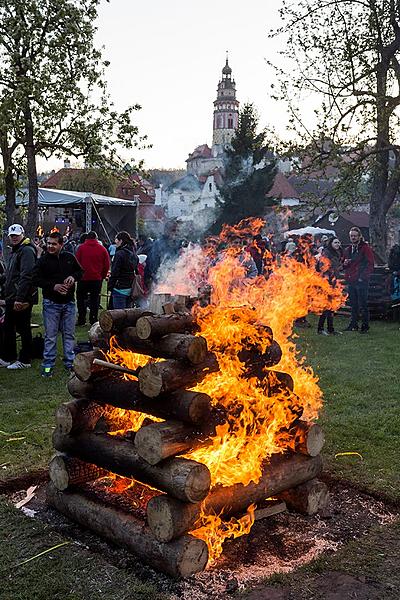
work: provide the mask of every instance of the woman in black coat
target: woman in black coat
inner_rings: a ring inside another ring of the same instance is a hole
[[[131,306],[131,294],[132,284],[135,276],[138,263],[134,241],[128,232],[122,231],[115,236],[116,251],[111,268],[111,274],[108,283],[108,290],[111,291],[111,301],[113,309],[127,308]]]
[[[322,256],[319,263],[319,270],[323,276],[327,278],[332,287],[335,287],[338,278],[343,268],[343,252],[340,240],[334,237],[329,239],[326,246],[322,252]],[[319,319],[317,332],[321,335],[338,335],[342,333],[334,330],[333,319],[333,312],[330,310],[325,310],[321,315]],[[327,322],[327,331],[324,330],[325,319]]]

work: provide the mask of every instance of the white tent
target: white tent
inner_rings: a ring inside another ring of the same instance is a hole
[[[323,234],[336,236],[336,232],[333,230],[310,226],[307,226],[302,228],[288,231],[283,234],[285,238],[295,235],[301,236],[306,234],[310,234],[314,236],[323,235]]]

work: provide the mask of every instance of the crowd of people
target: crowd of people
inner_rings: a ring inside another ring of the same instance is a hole
[[[67,238],[56,231],[49,232],[44,243],[42,239],[28,240],[21,224],[13,224],[8,231],[10,251],[7,266],[0,271],[0,283],[2,287],[3,321],[3,342],[0,346],[0,366],[12,370],[29,368],[31,364],[32,335],[31,330],[32,306],[38,302],[38,287],[42,290],[43,306],[44,344],[41,376],[52,377],[56,359],[58,333],[62,335],[64,367],[71,370],[74,357],[75,327],[95,323],[98,319],[103,283],[107,282],[109,297],[106,301],[109,308],[126,308],[133,305],[145,306],[149,290],[157,278],[160,267],[166,259],[175,260],[188,244],[177,235],[177,224],[169,221],[159,239],[141,238],[135,241],[127,231],[118,232],[112,244],[101,243],[94,231],[82,235],[79,240]],[[277,254],[270,239],[260,234],[245,238],[234,234],[213,250],[215,255],[229,247],[233,248],[240,263],[244,268],[244,277],[250,280],[261,276],[268,277],[273,269],[273,262],[283,255],[300,262],[312,261],[314,267],[335,287],[339,278],[345,277],[351,308],[351,318],[346,330],[367,333],[369,329],[368,296],[369,281],[374,268],[373,252],[358,228],[354,227],[349,231],[350,243],[344,250],[338,237],[325,235],[316,240],[310,236],[290,237]],[[334,326],[334,314],[326,309],[318,319],[317,332],[322,335],[339,335]],[[399,287],[400,273],[400,248],[392,254],[391,265]],[[17,356],[16,334],[20,335],[20,350]],[[306,316],[297,323],[307,323]]]

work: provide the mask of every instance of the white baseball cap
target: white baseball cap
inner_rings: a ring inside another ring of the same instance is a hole
[[[136,257],[138,257],[139,263],[140,265],[144,264],[147,258],[147,255],[143,254],[140,254]]]
[[[8,235],[24,235],[24,228],[19,224],[14,224],[10,226],[8,230]]]

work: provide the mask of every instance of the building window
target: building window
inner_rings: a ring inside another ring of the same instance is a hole
[[[233,129],[233,119],[230,115],[230,117],[228,117],[228,127],[229,129]]]
[[[209,186],[209,190],[211,193],[212,189],[212,184],[210,181]]]

